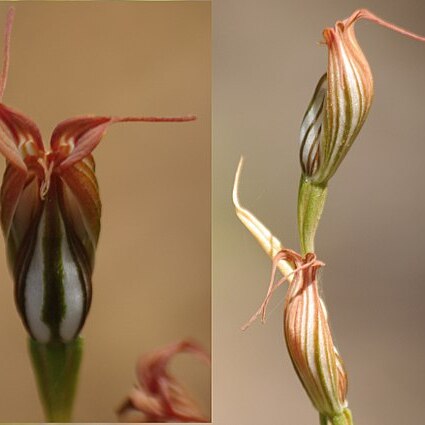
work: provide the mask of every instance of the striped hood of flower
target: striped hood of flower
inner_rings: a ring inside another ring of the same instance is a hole
[[[303,259],[299,254],[289,250],[283,250],[275,257],[275,262],[283,258],[291,260],[295,266],[293,279],[288,288],[284,310],[284,331],[287,347],[298,375],[315,408],[321,413],[331,418],[331,417],[342,414],[347,405],[346,397],[347,389],[347,378],[342,361],[333,343],[332,337],[327,318],[327,313],[323,302],[319,295],[317,279],[317,271],[324,264],[317,260],[315,254],[308,253]]]
[[[0,117],[2,152],[8,163],[3,179],[0,202],[1,206],[1,223],[7,245],[8,257],[15,283],[15,297],[18,309],[25,325],[32,337],[41,343],[53,340],[70,341],[78,335],[89,310],[91,298],[91,276],[93,271],[95,250],[99,236],[101,207],[93,158],[89,153],[82,159],[73,160],[71,151],[77,152],[81,139],[92,127],[96,128],[97,119],[76,119],[59,125],[52,136],[52,151],[45,152],[38,129],[29,119],[0,104]]]
[[[101,204],[92,151],[99,144],[110,124],[121,122],[142,121],[157,122],[194,120],[194,116],[170,118],[150,117],[77,117],[66,120],[57,125],[52,134],[49,149],[45,149],[39,129],[31,119],[1,103],[6,80],[9,58],[9,45],[13,14],[11,8],[7,22],[3,69],[0,80],[0,153],[6,158],[6,167],[1,188],[0,199],[1,214],[0,220],[7,246],[8,259],[15,283],[15,298],[18,310],[30,335],[39,342],[59,341],[66,342],[73,340],[80,332],[89,311],[91,300],[91,280],[94,264],[94,258],[100,230]]]
[[[290,282],[285,300],[283,325],[286,344],[295,369],[299,378],[309,397],[317,411],[329,418],[341,415],[350,414],[346,410],[348,404],[346,400],[347,386],[347,376],[341,359],[333,343],[331,332],[328,322],[327,312],[324,303],[319,294],[317,275],[318,269],[325,264],[317,260],[315,253],[309,253],[304,257],[292,250],[284,248],[274,256],[272,275],[268,291],[264,301],[257,311],[243,328],[244,330],[261,315],[264,323],[267,306],[275,290],[285,282]],[[283,278],[275,282],[276,271],[282,261],[292,266],[292,271],[284,274]]]
[[[328,63],[327,72],[320,78],[311,101],[304,116],[301,126],[300,135],[300,158],[303,174],[317,184],[326,184],[336,171],[352,145],[363,125],[367,117],[372,102],[374,90],[372,73],[368,63],[355,37],[354,26],[359,19],[366,19],[419,41],[425,41],[425,38],[402,29],[379,18],[364,8],[353,13],[349,18],[337,22],[334,28],[327,28],[323,31],[324,41],[328,48]]]
[[[67,120],[59,124],[52,134],[50,150],[46,152],[37,126],[28,118],[0,103],[0,151],[8,161],[3,180],[0,199],[1,209],[1,224],[7,244],[8,257],[15,283],[15,297],[19,311],[26,327],[33,338],[41,342],[54,340],[69,341],[76,337],[84,323],[91,302],[91,279],[94,263],[94,256],[100,230],[101,205],[93,158],[91,152],[100,141],[109,125],[116,122],[154,120],[170,121],[174,118],[144,118],[82,117]]]

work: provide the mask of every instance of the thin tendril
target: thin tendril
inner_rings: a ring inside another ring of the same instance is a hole
[[[266,296],[262,304],[256,312],[241,329],[245,330],[261,315],[261,320],[263,324],[265,322],[266,312],[268,304],[275,290],[288,280],[294,274],[294,278],[290,284],[297,281],[300,272],[315,265],[323,265],[325,264],[317,260],[315,255],[310,253],[308,256],[303,259],[299,254],[291,250],[286,249],[281,251],[274,257],[270,282]],[[293,271],[285,275],[275,283],[275,278],[278,267],[278,263],[282,260],[290,261],[295,263],[296,267]],[[300,265],[303,260],[304,264]]]
[[[10,40],[13,23],[14,17],[15,12],[13,7],[9,7],[7,16],[6,25],[4,36],[3,58],[3,62],[2,71],[0,77],[0,103],[2,100],[3,96],[6,85],[8,73],[9,64],[10,48]]]
[[[192,121],[196,120],[196,116],[192,115],[176,117],[159,117],[155,116],[139,117],[116,117],[112,118],[112,122],[183,122]]]
[[[348,26],[352,24],[359,19],[365,19],[387,28],[406,36],[419,41],[425,41],[425,37],[416,34],[384,20],[378,17],[371,12],[366,9],[360,9],[355,11],[351,16],[343,21],[344,25]]]

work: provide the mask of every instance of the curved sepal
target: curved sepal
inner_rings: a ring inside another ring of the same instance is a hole
[[[34,209],[29,204],[32,193],[34,178],[43,174],[43,169],[38,161],[44,158],[44,151],[41,136],[38,128],[32,120],[24,115],[0,103],[0,152],[5,158],[8,164],[3,178],[1,190],[1,225],[7,241],[13,224],[15,235],[19,240],[14,243],[20,243],[20,235],[26,232],[23,228],[27,229]],[[25,206],[18,211],[21,196],[25,187],[25,193],[23,197]],[[15,212],[19,216],[18,220],[13,223]],[[35,183],[36,189],[40,189]]]
[[[67,168],[86,157],[91,153],[100,142],[110,124],[121,122],[183,122],[196,120],[196,116],[176,117],[101,117],[78,117],[65,120],[56,127],[52,135],[51,142],[51,148],[55,155],[58,170],[63,170]]]
[[[61,209],[64,218],[65,224],[70,233],[74,233],[79,242],[82,244],[92,267],[93,267],[95,249],[98,241],[100,230],[101,206],[98,183],[95,173],[95,163],[92,155],[89,155],[82,160],[64,169],[60,174],[61,185],[60,194]]]
[[[30,118],[19,112],[1,103],[0,104],[0,153],[4,156],[6,160],[10,162],[17,167],[23,170],[27,170],[28,163],[31,164],[31,160],[37,161],[38,158],[43,158],[44,154],[44,148],[40,132],[36,124]]]

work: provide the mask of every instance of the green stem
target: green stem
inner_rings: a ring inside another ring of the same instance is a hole
[[[302,175],[300,182],[298,200],[298,224],[302,256],[309,252],[315,252],[314,243],[316,231],[322,214],[327,194],[327,186],[322,184],[320,185],[312,183],[309,179]]]
[[[328,423],[328,421],[327,416],[324,415],[320,413],[319,415],[321,416],[319,416],[320,420],[320,425],[327,425]]]
[[[332,424],[333,425],[353,425],[352,415],[350,410],[346,407],[343,412],[340,414],[330,419]]]
[[[71,422],[73,404],[76,390],[79,368],[81,362],[83,341],[80,337],[75,340],[68,343],[41,343],[29,338],[29,346],[33,367],[35,373],[39,391],[39,395],[43,405],[44,411],[47,421],[52,422]]]

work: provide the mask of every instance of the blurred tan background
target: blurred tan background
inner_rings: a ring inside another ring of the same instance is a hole
[[[15,2],[16,16],[12,36],[10,74],[3,102],[28,115],[38,124],[46,144],[55,125],[66,118],[84,114],[111,115],[183,115],[194,113],[199,117],[196,122],[180,124],[129,123],[112,126],[94,153],[103,206],[102,227],[93,280],[93,304],[83,332],[85,347],[74,417],[79,422],[116,422],[114,411],[135,381],[134,368],[138,355],[186,337],[194,338],[210,350],[210,101],[211,97],[210,6],[209,2]],[[0,246],[0,312],[1,359],[0,364],[0,422],[44,421],[26,348],[26,334],[14,306],[12,281],[6,267],[3,242]],[[182,355],[172,366],[207,412],[210,408],[210,371],[195,359]],[[1,33],[8,3],[0,3]]]
[[[266,325],[257,323],[244,333],[238,329],[255,312],[265,295],[271,271],[270,261],[235,216],[231,202],[233,178],[240,155],[246,159],[241,182],[241,202],[258,216],[289,247],[297,249],[296,204],[300,168],[298,160],[298,135],[300,122],[319,78],[326,70],[327,50],[319,45],[322,29],[350,15],[356,8],[366,7],[381,17],[425,36],[425,2],[408,0],[402,2],[378,0],[359,1],[215,0],[213,13],[214,114],[213,165],[213,188],[214,382],[214,424],[221,425],[291,424],[296,425],[318,424],[318,418],[293,371],[282,337],[282,312],[285,289],[280,289],[271,304]],[[362,20],[356,26],[358,39],[369,59],[375,78],[375,100],[366,123],[351,151],[330,183],[328,200],[317,236],[318,255],[326,264],[323,273],[323,288],[336,343],[345,361],[349,376],[348,398],[356,424],[370,425],[422,423],[425,412],[423,383],[425,379],[425,267],[423,257],[425,242],[425,118],[425,44],[414,41]]]

